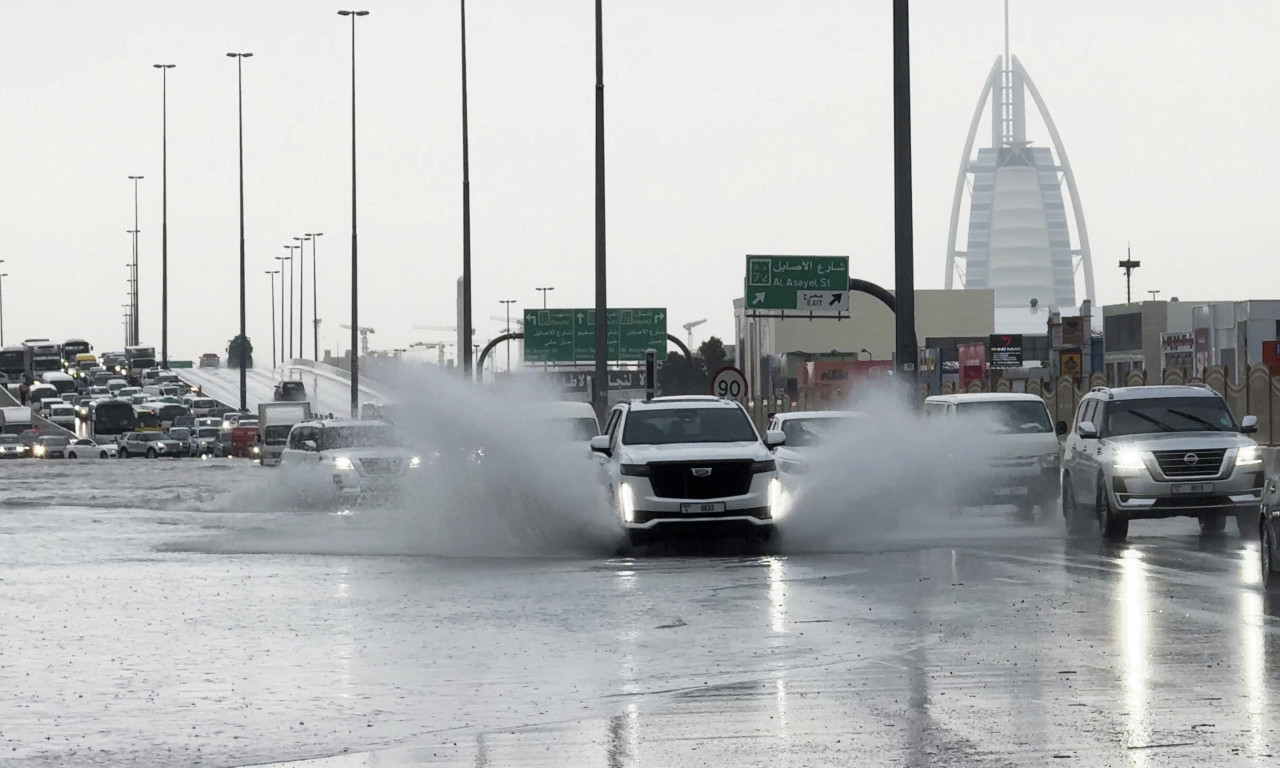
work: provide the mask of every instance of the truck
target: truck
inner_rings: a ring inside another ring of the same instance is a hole
[[[252,355],[253,347],[251,342],[247,337],[237,336],[228,343],[227,352],[227,368],[238,368],[242,367],[253,368]]]
[[[38,381],[43,373],[62,370],[62,356],[60,346],[46,339],[31,339],[23,342],[24,356],[24,375],[28,381]]]
[[[261,403],[258,407],[259,422],[258,441],[262,466],[274,466],[279,464],[290,431],[295,424],[313,419],[310,403],[306,401],[296,402],[281,402]]]
[[[155,347],[136,345],[126,347],[124,351],[124,371],[131,385],[140,386],[142,372],[156,366]]]
[[[34,427],[34,418],[32,408],[23,406],[0,407],[0,433],[7,434],[19,434]]]

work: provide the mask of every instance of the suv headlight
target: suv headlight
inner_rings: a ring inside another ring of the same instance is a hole
[[[354,464],[350,458],[343,456],[339,456],[334,459],[334,468],[338,470],[350,470],[354,469]]]
[[[1044,454],[1038,458],[1038,464],[1044,469],[1058,468],[1060,459],[1058,451]]]
[[[1113,458],[1113,468],[1117,476],[1137,476],[1146,467],[1142,451],[1133,447],[1122,447],[1117,450]]]
[[[1241,447],[1237,453],[1236,466],[1256,466],[1261,465],[1263,460],[1260,448],[1255,445]]]
[[[409,468],[417,468],[421,466],[422,460],[420,456],[414,454],[409,460],[408,464]]]

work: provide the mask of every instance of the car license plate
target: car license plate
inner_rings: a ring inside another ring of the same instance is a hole
[[[681,514],[692,515],[720,513],[726,511],[725,502],[709,502],[705,503],[681,503]]]
[[[1211,493],[1214,488],[1213,483],[1181,483],[1177,484],[1173,484],[1171,489],[1173,494],[1198,494]]]

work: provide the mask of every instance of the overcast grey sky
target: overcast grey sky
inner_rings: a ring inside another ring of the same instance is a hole
[[[223,349],[237,329],[238,243],[234,50],[255,53],[244,65],[245,151],[249,326],[260,360],[270,356],[269,270],[292,237],[319,229],[321,347],[345,348],[350,247],[349,22],[316,0],[59,2],[5,4],[0,172],[5,188],[0,233],[6,343],[32,336],[87,337],[99,351],[120,348],[134,202],[129,174],[141,174],[142,341],[160,345],[160,75],[152,63],[176,63],[169,76],[170,348],[175,360]],[[609,294],[612,306],[667,306],[674,334],[682,323],[708,317],[695,336],[732,336],[732,299],[740,294],[746,253],[848,254],[853,274],[890,286],[893,282],[891,3],[887,0],[605,0]],[[1129,240],[1142,265],[1134,289],[1205,301],[1270,297],[1276,237],[1276,80],[1280,2],[1236,0],[1228,4],[1163,0],[1014,0],[1011,44],[1048,102],[1076,173],[1093,248],[1100,301],[1123,300],[1123,277],[1115,265]],[[475,320],[482,339],[501,331],[502,298],[540,307],[536,286],[553,286],[551,306],[587,306],[593,302],[593,3],[589,0],[471,0],[468,6]],[[414,324],[453,325],[461,249],[458,4],[455,0],[371,1],[358,27],[361,324],[374,327],[373,347],[388,348],[452,337],[411,329]],[[913,0],[911,18],[916,267],[918,288],[942,287],[951,190],[970,117],[987,70],[1003,46],[1001,0]]]

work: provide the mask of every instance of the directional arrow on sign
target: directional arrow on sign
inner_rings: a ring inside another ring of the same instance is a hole
[[[843,294],[841,293],[833,293],[828,305],[835,306],[840,304]]]
[[[765,298],[765,292],[758,292],[754,294],[752,302],[754,304],[759,304],[763,302]]]

